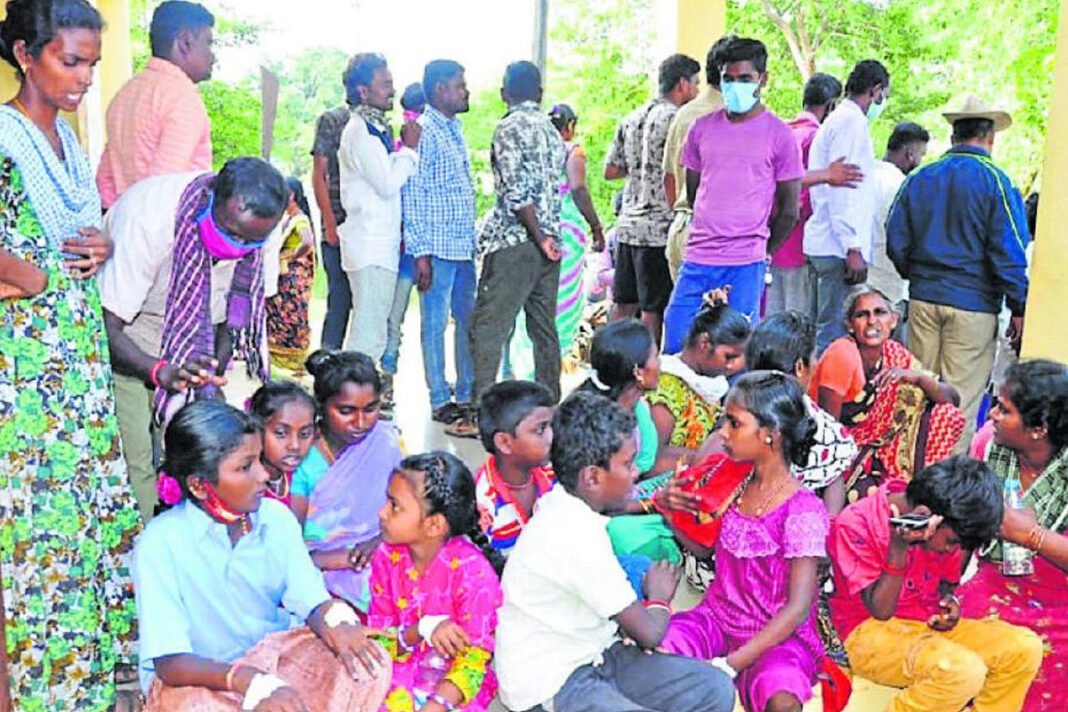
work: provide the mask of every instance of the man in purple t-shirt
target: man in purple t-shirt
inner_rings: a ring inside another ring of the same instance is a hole
[[[800,185],[804,171],[800,151],[789,127],[760,103],[760,92],[767,81],[767,51],[760,41],[736,37],[725,49],[721,81],[725,109],[698,119],[691,128],[680,160],[687,170],[686,186],[694,211],[690,237],[676,284],[665,314],[665,353],[678,353],[707,290],[717,287],[730,287],[729,304],[757,322],[767,259],[786,239],[798,218]]]

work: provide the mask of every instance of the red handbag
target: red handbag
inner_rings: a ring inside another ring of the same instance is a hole
[[[686,491],[698,494],[705,503],[707,510],[697,515],[687,512],[664,508],[659,499],[654,499],[654,504],[675,529],[701,546],[712,548],[718,538],[722,523],[722,517],[740,494],[752,471],[752,464],[734,461],[725,453],[715,453],[696,464],[679,471],[676,476],[676,482]]]

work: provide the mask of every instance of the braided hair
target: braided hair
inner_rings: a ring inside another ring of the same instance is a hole
[[[503,569],[504,559],[500,552],[493,548],[488,537],[479,524],[479,516],[476,503],[474,478],[465,464],[453,454],[441,450],[406,457],[398,466],[397,472],[406,478],[415,490],[420,492],[426,516],[441,513],[448,523],[450,536],[466,535],[471,542],[481,550],[499,576]],[[422,482],[413,481],[409,473],[422,473]]]

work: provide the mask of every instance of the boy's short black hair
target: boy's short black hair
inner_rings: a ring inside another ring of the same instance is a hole
[[[670,56],[661,63],[658,72],[658,82],[661,95],[665,95],[671,92],[678,85],[679,81],[684,79],[688,80],[700,73],[701,68],[699,63],[694,59],[686,55],[679,53]]]
[[[569,396],[557,409],[553,421],[554,436],[551,451],[551,460],[556,478],[567,491],[574,494],[577,489],[579,472],[588,465],[608,468],[611,457],[619,451],[636,426],[635,416],[610,399],[588,392],[578,391]]]
[[[943,523],[957,534],[963,549],[972,550],[982,547],[997,537],[1003,517],[1003,497],[1001,480],[985,463],[963,456],[955,456],[925,468],[909,482],[906,492],[907,500],[914,506],[924,505],[935,515],[943,516]]]
[[[515,435],[518,425],[538,407],[552,408],[555,404],[552,393],[546,386],[532,381],[511,380],[497,383],[485,390],[480,398],[478,420],[480,437],[484,447],[490,453],[496,455],[494,436],[501,431]]]

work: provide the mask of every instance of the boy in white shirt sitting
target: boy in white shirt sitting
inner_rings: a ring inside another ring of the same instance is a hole
[[[654,565],[644,579],[645,602],[638,601],[614,553],[606,531],[607,512],[622,511],[636,479],[634,416],[603,396],[578,392],[560,405],[554,418],[551,457],[558,484],[538,501],[535,513],[520,536],[503,574],[504,603],[499,613],[495,659],[502,701],[514,712],[620,712],[628,710],[661,710],[665,712],[728,712],[734,705],[734,686],[726,674],[702,661],[655,652],[667,627],[679,574],[664,562]],[[619,630],[626,636],[638,645],[624,645]]]

